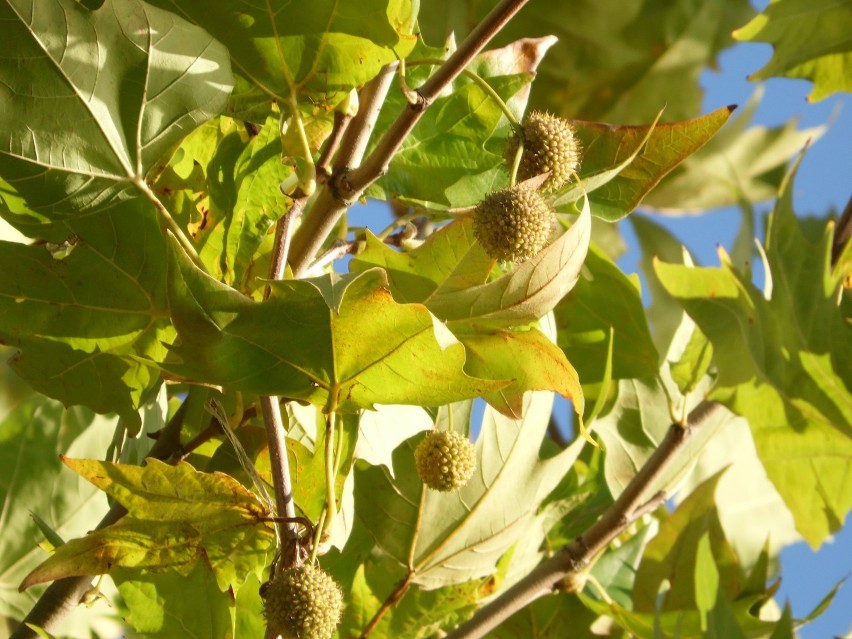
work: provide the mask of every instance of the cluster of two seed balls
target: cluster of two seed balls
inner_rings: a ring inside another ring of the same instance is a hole
[[[340,588],[333,578],[317,566],[310,563],[286,569],[274,576],[263,589],[264,611],[269,631],[286,639],[331,639],[340,620],[343,604],[343,596]],[[465,484],[475,470],[475,455],[473,446],[467,438],[455,432],[431,431],[419,444],[414,453],[417,471],[424,483],[430,488],[441,491],[456,490]]]
[[[490,256],[503,262],[519,262],[534,256],[547,245],[555,218],[554,212],[541,194],[556,191],[567,183],[578,169],[580,160],[580,146],[574,135],[573,127],[565,119],[541,112],[532,112],[522,125],[522,130],[510,137],[505,152],[506,163],[512,166],[522,138],[523,149],[517,175],[521,184],[489,194],[477,207],[474,213],[474,234]],[[550,172],[538,190],[524,185],[523,181]]]

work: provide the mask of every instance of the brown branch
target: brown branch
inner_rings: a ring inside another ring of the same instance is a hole
[[[482,636],[536,599],[553,592],[565,578],[575,575],[582,569],[635,519],[658,506],[666,497],[659,492],[647,502],[642,502],[646,492],[662,475],[670,463],[693,433],[718,411],[721,405],[704,401],[691,412],[684,427],[673,423],[666,437],[620,495],[595,524],[574,541],[561,548],[554,556],[544,561],[530,573],[481,609],[470,619],[447,635],[445,639],[474,639]]]
[[[347,130],[361,136],[351,147],[346,139],[342,144],[332,179],[322,190],[295,237],[290,261],[295,277],[301,277],[331,231],[349,206],[361,196],[366,188],[387,172],[390,161],[431,102],[452,82],[487,44],[529,0],[503,0],[480,23],[436,72],[416,91],[419,97],[418,102],[407,106],[398,116],[367,159],[358,166],[382,102],[393,78],[394,66],[385,67],[380,75],[363,89],[358,114]]]
[[[340,146],[345,132],[352,119],[351,115],[339,111],[335,111],[332,132],[327,140],[316,165],[318,183],[323,184],[327,182],[332,174],[332,161]]]
[[[355,198],[347,199],[340,196],[339,184],[350,168],[360,162],[394,76],[396,63],[383,68],[379,75],[364,86],[359,96],[359,110],[345,130],[335,162],[331,177],[322,188],[293,238],[293,243],[289,258],[295,277],[301,277],[331,231]]]
[[[279,398],[262,395],[259,399],[269,453],[276,506],[276,514],[280,517],[293,520],[296,516],[292,488],[284,427]],[[302,195],[293,199],[290,209],[276,224],[276,232],[269,273],[269,280],[280,280],[284,277],[294,224],[301,215],[307,200],[306,196]],[[292,521],[277,526],[281,543],[298,538],[298,526]],[[263,295],[266,300],[271,295],[271,288],[268,284]]]
[[[844,210],[835,227],[832,246],[831,261],[832,268],[835,266],[846,246],[852,237],[852,198],[851,196]]]

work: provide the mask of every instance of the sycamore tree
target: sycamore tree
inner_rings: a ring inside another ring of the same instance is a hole
[[[347,0],[305,2],[209,0],[3,0],[0,4],[0,336],[5,361],[0,392],[0,614],[12,637],[483,637],[790,637],[830,602],[832,594],[805,620],[776,599],[779,549],[802,538],[816,549],[841,527],[852,505],[852,340],[850,336],[850,211],[801,224],[792,209],[796,157],[816,131],[750,126],[754,103],[700,113],[699,73],[735,40],[772,42],[775,55],[756,78],[780,75],[811,80],[814,100],[850,88],[850,2],[776,0],[757,16],[746,1],[532,0],[473,1]],[[743,210],[741,235],[715,266],[700,267],[652,215],[693,215],[726,204]],[[632,224],[643,252],[644,303],[639,278],[618,269],[623,224]],[[351,208],[366,199],[388,203],[392,224],[352,225]],[[762,243],[757,242],[752,203],[775,200]],[[573,435],[567,436],[557,395],[571,400]],[[762,263],[763,282],[754,285],[750,264]],[[651,216],[627,217],[640,206]]]

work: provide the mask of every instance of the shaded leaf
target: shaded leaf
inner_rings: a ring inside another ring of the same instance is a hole
[[[382,465],[387,467],[393,477],[392,455],[397,446],[417,433],[432,428],[432,419],[422,408],[413,406],[377,405],[375,411],[365,411],[360,415],[358,436],[353,456],[375,466]]]
[[[763,11],[744,26],[736,30],[733,35],[737,40],[770,43],[774,51],[772,59],[761,69],[748,79],[759,80],[778,76],[807,79],[815,84],[808,100],[819,101],[838,91],[852,91],[852,79],[849,72],[852,62],[852,4],[844,1],[820,0],[813,2],[801,0],[773,0]]]
[[[586,257],[582,274],[574,287],[554,310],[558,330],[557,342],[577,369],[581,382],[585,385],[603,382],[611,331],[613,336],[612,379],[642,378],[654,375],[658,368],[659,357],[653,344],[644,312],[638,279],[634,276],[627,276],[596,246],[592,244]]]
[[[698,609],[703,618],[716,599],[716,588],[722,589],[727,599],[732,599],[740,592],[743,576],[735,555],[724,535],[715,507],[714,494],[721,472],[707,480],[686,499],[673,514],[661,522],[659,531],[646,548],[635,579],[633,593],[633,606],[635,611],[650,612],[658,609],[657,594],[665,579],[670,583],[670,589],[662,597],[662,611]],[[710,574],[717,569],[715,588]],[[706,565],[708,560],[716,564],[711,568]],[[703,543],[708,544],[709,548],[701,549]]]
[[[98,416],[83,408],[64,410],[60,403],[37,394],[30,394],[7,411],[4,407],[0,431],[0,523],[3,533],[0,537],[0,615],[23,620],[42,592],[35,588],[24,593],[18,592],[18,586],[25,575],[43,560],[45,555],[37,546],[44,539],[29,513],[39,514],[63,539],[83,533],[106,512],[106,505],[96,489],[64,468],[59,459],[60,453],[88,456],[101,456],[111,440],[116,420]],[[76,619],[63,628],[63,632],[78,637],[90,637],[89,621]],[[7,377],[13,377],[8,368],[0,364],[3,374],[2,393],[9,391],[11,386]]]
[[[165,243],[154,215],[140,200],[120,204],[102,213],[63,222],[66,234],[73,234],[70,254],[60,259],[51,254],[49,247],[0,242],[0,267],[6,276],[0,280],[0,338],[21,351],[13,359],[13,368],[40,391],[67,404],[83,404],[100,413],[117,412],[135,429],[141,424],[137,409],[146,401],[148,393],[160,382],[159,371],[149,362],[161,359],[166,352],[162,342],[171,338],[165,299]]]
[[[697,3],[692,0],[580,0],[570,3],[550,0],[531,3],[498,35],[497,42],[508,42],[521,37],[555,35],[560,39],[544,60],[532,92],[531,106],[568,117],[629,123],[650,121],[664,105],[671,119],[687,119],[698,113],[701,107],[702,90],[699,86],[699,76],[706,67],[714,67],[718,52],[734,43],[729,33],[753,16],[754,11],[746,0],[727,0],[723,2]],[[428,42],[442,42],[452,31],[460,39],[476,26],[496,0],[444,0],[433,4],[418,19]]]
[[[507,186],[508,174],[503,157],[503,150],[511,129],[498,103],[481,87],[462,74],[453,83],[452,88],[436,98],[422,116],[391,161],[387,173],[366,191],[367,196],[387,200],[398,199],[440,209],[475,205],[491,192]],[[519,40],[503,48],[484,52],[472,61],[468,69],[486,81],[507,104],[514,116],[519,120],[525,108],[531,80],[540,61],[553,42],[552,38]],[[378,134],[388,129],[401,111],[408,107],[401,91],[390,91],[375,127]],[[423,83],[435,70],[435,66],[409,66],[405,80],[413,89]],[[420,57],[428,59],[445,58],[447,50],[418,46],[411,55],[411,62]],[[379,140],[381,135],[374,135],[373,140]]]
[[[228,386],[244,391],[309,400],[324,405],[330,392],[339,397],[339,409],[349,411],[370,407],[375,403],[403,403],[435,405],[482,394],[506,385],[504,381],[481,380],[466,376],[463,370],[464,348],[422,305],[400,305],[392,300],[384,273],[377,268],[354,276],[325,276],[308,280],[294,280],[273,283],[274,295],[264,303],[253,302],[197,270],[177,249],[173,253],[169,293],[173,317],[181,342],[172,350],[177,357],[162,365],[173,373],[196,381]]]
[[[852,476],[846,471],[852,455],[852,404],[849,400],[852,383],[852,360],[847,355],[852,347],[852,329],[839,313],[835,301],[843,274],[830,269],[831,227],[826,228],[822,237],[813,244],[804,236],[791,208],[791,175],[771,216],[767,235],[768,283],[767,298],[723,256],[720,268],[695,268],[657,263],[655,268],[665,288],[677,299],[711,341],[719,376],[712,396],[749,420],[758,453],[770,478],[792,512],[799,532],[815,547],[839,527],[852,506]]]
[[[112,0],[109,10],[88,11],[72,0],[9,0],[0,7],[0,17],[7,42],[15,43],[0,67],[4,107],[0,116],[0,174],[22,194],[32,208],[58,218],[145,192],[144,180],[161,156],[199,124],[219,113],[224,107],[232,82],[227,50],[203,31],[170,13],[138,0]]]
[[[261,4],[243,3],[235,4],[227,0],[214,0],[201,5],[191,0],[154,0],[154,4],[182,15],[202,27],[227,46],[236,70],[252,84],[267,94],[267,99],[286,103],[290,96],[308,96],[335,104],[345,93],[375,77],[383,66],[406,56],[415,44],[416,36],[412,34],[417,4],[404,0],[389,4],[385,0],[343,1],[322,0],[312,3],[309,11],[298,5],[278,0]]]
[[[562,453],[544,460],[539,457],[539,447],[548,423],[552,398],[550,393],[529,393],[522,420],[510,420],[487,407],[476,445],[477,470],[467,485],[456,492],[442,493],[426,490],[415,472],[412,456],[418,438],[412,438],[394,452],[395,480],[381,467],[373,467],[359,473],[356,483],[356,514],[375,540],[377,546],[400,564],[415,569],[414,582],[428,589],[460,583],[493,574],[498,560],[535,522],[533,516],[542,502],[572,465],[583,445],[582,439]],[[430,522],[423,527],[417,522]]]
[[[271,526],[258,520],[267,514],[259,499],[232,478],[221,474],[199,473],[184,461],[174,467],[150,458],[146,467],[132,466],[87,460],[70,460],[66,458],[66,464],[113,497],[128,509],[129,514],[117,523],[66,543],[24,579],[20,589],[66,576],[105,574],[117,568],[160,572],[172,570],[183,576],[191,574],[199,564],[211,566],[220,590],[242,582],[250,571],[257,571],[267,564],[268,556],[275,548],[274,533]]]

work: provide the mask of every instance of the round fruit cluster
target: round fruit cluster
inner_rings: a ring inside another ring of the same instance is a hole
[[[472,475],[476,466],[476,460],[474,447],[468,438],[458,433],[449,431],[431,431],[417,446],[414,453],[417,472],[424,484],[432,489],[444,492],[458,489],[465,485]]]
[[[574,134],[574,129],[567,120],[543,112],[532,112],[522,125],[510,138],[505,149],[505,160],[512,165],[522,142],[523,148],[517,173],[520,183],[490,194],[474,210],[474,235],[491,257],[504,262],[520,262],[534,256],[548,244],[555,220],[555,213],[542,194],[556,191],[565,185],[578,170],[580,159],[580,146]],[[538,189],[528,185],[524,181],[548,173]]]
[[[305,564],[300,566],[289,568],[274,576],[262,591],[265,615],[269,632],[284,639],[330,639],[333,635],[341,617],[343,602],[342,592],[336,581],[319,567],[312,564]]]

